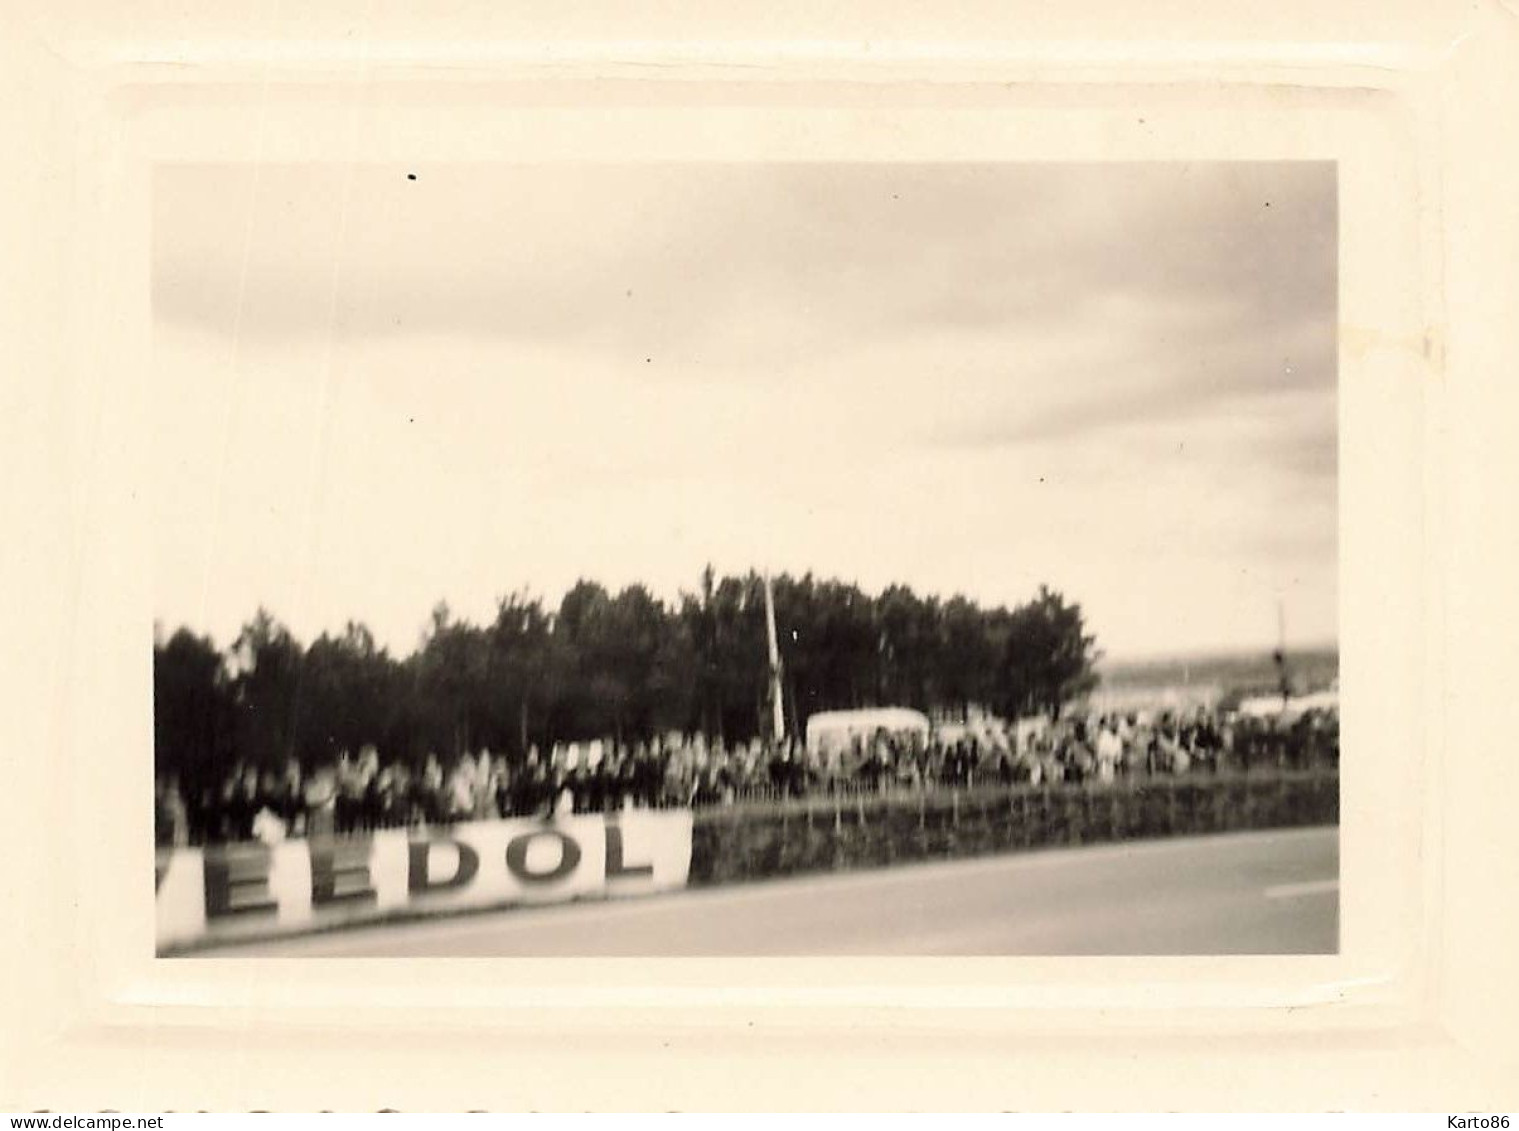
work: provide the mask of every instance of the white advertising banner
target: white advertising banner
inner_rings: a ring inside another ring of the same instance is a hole
[[[630,810],[615,814],[466,822],[428,830],[386,830],[371,834],[284,842],[270,846],[244,844],[198,849],[160,850],[156,864],[157,945],[160,952],[205,940],[256,937],[386,917],[648,894],[684,887],[690,868],[692,816],[689,810],[652,811]]]

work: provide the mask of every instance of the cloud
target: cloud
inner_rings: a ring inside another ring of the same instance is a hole
[[[1276,341],[1262,341],[1259,335],[1244,343],[1204,344],[1194,341],[1182,347],[1158,342],[1135,350],[1137,357],[1124,364],[1111,357],[1050,375],[1059,393],[1031,403],[1012,392],[995,413],[982,412],[939,428],[929,436],[934,443],[947,446],[967,444],[979,447],[1063,443],[1074,437],[1168,421],[1205,423],[1215,416],[1269,412],[1271,401],[1334,388],[1334,332],[1317,328],[1296,347],[1280,335]]]
[[[400,167],[192,167],[164,170],[158,178],[154,310],[168,322],[239,333],[247,341],[444,333],[546,342],[569,339],[623,359],[660,354],[728,364],[770,360],[798,347],[826,349],[866,333],[900,334],[918,327],[1012,327],[1069,317],[1126,295],[1148,303],[1228,302],[1234,324],[1275,325],[1333,309],[1333,166],[1277,164],[1212,166],[760,165],[549,166],[425,169],[411,182]],[[757,305],[782,314],[786,336],[734,346],[731,331]]]

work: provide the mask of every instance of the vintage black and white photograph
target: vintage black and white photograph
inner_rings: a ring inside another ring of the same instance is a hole
[[[1338,185],[1334,162],[245,163],[159,165],[152,178],[153,690],[156,945],[159,956],[264,957],[1290,955],[1340,952],[1337,312]]]

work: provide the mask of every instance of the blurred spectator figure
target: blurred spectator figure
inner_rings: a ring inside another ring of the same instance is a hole
[[[1041,785],[1045,779],[1044,765],[1034,740],[1024,742],[1023,749],[1018,753],[1015,768],[1018,779],[1036,787]]]
[[[731,804],[734,798],[733,783],[733,755],[725,743],[719,741],[709,753],[708,760],[703,772],[704,783],[703,794],[709,804]]]
[[[491,819],[499,816],[496,798],[497,793],[496,768],[488,748],[482,748],[475,762],[472,816],[480,820]]]
[[[1314,714],[1314,734],[1315,738],[1314,757],[1314,765],[1330,765],[1337,766],[1339,751],[1339,728],[1337,715],[1328,711]]]
[[[1220,733],[1213,717],[1206,709],[1200,708],[1197,713],[1196,721],[1193,732],[1193,755],[1197,768],[1213,773],[1218,773],[1222,745]]]
[[[377,781],[380,771],[379,749],[370,743],[362,747],[355,763],[350,787],[351,831],[372,830],[377,827],[379,816],[379,802]]]
[[[228,827],[225,834],[230,841],[247,840],[252,838],[254,820],[262,807],[259,786],[259,776],[256,768],[249,766],[241,770],[233,786],[231,801],[227,808]]]
[[[1153,756],[1151,770],[1153,774],[1170,774],[1173,765],[1175,746],[1175,735],[1168,715],[1163,715],[1154,727],[1152,740]]]
[[[401,800],[404,794],[401,784],[402,767],[391,763],[383,764],[373,780],[370,789],[372,819],[374,828],[391,828],[404,826],[408,821]]]
[[[616,742],[607,739],[602,745],[602,753],[596,765],[597,774],[594,800],[591,812],[615,812],[619,806],[619,793],[626,751]]]
[[[1288,728],[1286,745],[1288,769],[1299,770],[1306,768],[1312,758],[1313,731],[1314,723],[1312,714],[1305,712],[1292,722]]]
[[[870,790],[877,790],[883,788],[889,759],[889,752],[887,735],[884,728],[878,728],[867,744],[861,743],[855,776]]]
[[[909,790],[915,790],[921,787],[922,783],[920,762],[912,741],[905,746],[898,749],[894,755],[895,764],[894,775],[895,783],[902,788]]]
[[[1097,778],[1101,784],[1112,784],[1116,777],[1119,763],[1123,755],[1123,744],[1114,721],[1104,719],[1098,734],[1096,746]]]
[[[577,761],[572,758],[566,763],[565,768],[556,774],[556,796],[551,814],[571,815],[581,813],[586,802],[587,786],[583,779],[584,773]]]
[[[221,816],[219,791],[210,784],[204,784],[197,789],[190,789],[185,798],[189,823],[191,844],[202,844],[214,841],[221,836],[220,824]]]
[[[329,763],[320,767],[306,779],[304,794],[307,837],[319,837],[330,836],[336,831],[336,814],[338,787],[336,767]]]
[[[509,764],[504,755],[496,755],[492,762],[491,780],[493,809],[496,816],[502,817],[511,816],[512,792],[512,776]]]
[[[534,814],[547,802],[547,768],[544,762],[539,760],[537,751],[535,747],[529,751],[528,760],[520,772],[511,779],[508,789],[509,803],[508,816],[526,817]]]
[[[662,794],[666,804],[684,805],[690,800],[691,754],[689,740],[683,734],[675,741],[664,762],[661,785]]]
[[[337,795],[335,801],[335,829],[338,834],[348,834],[356,829],[362,809],[364,788],[359,764],[346,748],[339,753],[336,770]]]
[[[1126,724],[1120,727],[1119,734],[1121,750],[1117,768],[1120,776],[1127,779],[1136,777],[1143,773],[1144,756],[1142,742],[1142,733],[1137,726]]]
[[[252,837],[261,843],[268,845],[278,844],[286,839],[287,829],[285,822],[267,805],[259,809],[252,823],[251,830]]]
[[[557,766],[555,759],[557,747],[548,751],[544,759],[534,764],[532,776],[529,782],[529,813],[540,816],[551,815],[560,789],[560,777],[562,772]]]
[[[414,787],[414,794],[421,812],[423,821],[430,826],[441,823],[447,818],[447,800],[444,775],[441,763],[435,752],[429,751],[425,758],[421,775]]]
[[[968,787],[971,783],[972,774],[973,756],[971,742],[963,738],[956,741],[953,751],[953,762],[949,780],[956,786],[962,788]]]
[[[601,747],[582,747],[582,761],[570,769],[570,778],[575,794],[575,813],[597,812],[603,804],[610,785],[608,778],[609,767],[601,752]]]
[[[610,812],[615,810],[617,803],[618,777],[620,773],[620,752],[614,744],[606,743],[601,748],[601,754],[597,757],[594,767],[586,775],[588,788],[584,811],[591,812]]]
[[[292,757],[287,759],[283,773],[278,782],[274,808],[285,822],[288,834],[292,836],[306,836],[306,809],[302,783],[302,775],[299,761]]]
[[[1018,780],[1017,766],[1014,758],[1010,751],[1004,748],[997,752],[996,769],[997,778],[1003,784],[1009,786],[1015,784]]]
[[[240,758],[217,789],[210,822],[211,833],[214,839],[235,840],[237,836],[240,785],[244,762]]]
[[[1225,718],[1218,727],[1218,736],[1219,740],[1218,759],[1220,764],[1228,763],[1231,767],[1235,764],[1237,753],[1237,727],[1233,720]]]
[[[1168,757],[1169,769],[1172,774],[1178,776],[1186,774],[1191,768],[1191,755],[1184,740],[1181,728],[1174,726],[1168,730]]]
[[[616,801],[615,809],[619,811],[633,807],[639,791],[639,779],[636,755],[631,749],[619,748],[617,752],[613,775],[613,790]]]
[[[189,821],[187,808],[176,777],[159,776],[155,782],[155,841],[159,847],[183,847],[189,843]]]
[[[444,794],[446,801],[445,819],[449,821],[467,820],[473,813],[475,798],[475,763],[472,757],[466,753],[458,756],[448,777]]]
[[[568,773],[560,772],[552,782],[552,793],[547,815],[570,814],[575,811],[576,793]]]
[[[1255,720],[1248,717],[1240,717],[1233,729],[1233,743],[1236,760],[1241,770],[1246,773],[1250,771],[1252,762],[1256,760],[1257,753],[1258,729]]]
[[[1039,778],[1042,783],[1057,784],[1066,780],[1066,766],[1058,754],[1055,736],[1042,736],[1037,747],[1040,766]]]
[[[270,769],[260,774],[258,791],[255,806],[255,818],[258,811],[266,809],[283,822],[288,831],[289,826],[281,812],[282,804],[281,776]]]
[[[647,808],[654,808],[659,804],[662,780],[659,753],[653,747],[641,744],[635,755],[635,791],[640,804]]]
[[[1088,780],[1094,773],[1095,756],[1086,743],[1084,729],[1077,724],[1067,728],[1060,743],[1059,760],[1063,769],[1063,780],[1078,783]]]
[[[1158,726],[1147,721],[1138,728],[1135,739],[1137,746],[1135,758],[1138,765],[1142,766],[1143,772],[1147,776],[1154,776],[1159,771],[1160,755],[1160,739]]]
[[[710,756],[703,758],[698,750],[696,765],[693,772],[689,804],[700,806],[713,805],[721,799],[717,787],[715,766]]]

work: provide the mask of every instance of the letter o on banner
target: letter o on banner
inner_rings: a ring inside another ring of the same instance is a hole
[[[514,837],[507,845],[505,855],[507,867],[511,874],[526,884],[537,884],[548,883],[561,879],[574,871],[582,857],[581,848],[574,840],[558,830],[549,828],[537,830]],[[530,847],[541,838],[551,838],[559,842],[560,850],[557,864],[550,870],[534,870],[529,868],[528,855]]]

